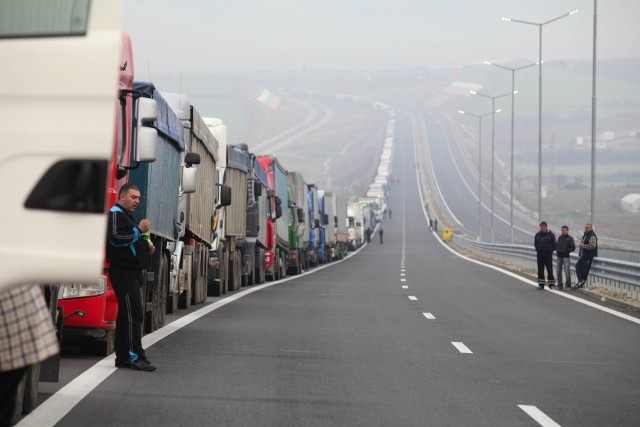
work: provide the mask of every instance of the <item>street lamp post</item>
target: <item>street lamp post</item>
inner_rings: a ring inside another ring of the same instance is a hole
[[[514,244],[514,226],[513,222],[514,200],[514,191],[513,187],[514,177],[514,128],[515,106],[514,102],[515,98],[515,73],[520,70],[528,68],[537,64],[533,63],[519,67],[514,68],[499,64],[493,63],[489,61],[484,61],[485,64],[492,65],[512,72],[512,82],[511,97],[512,101],[511,110],[511,132],[510,177],[510,217],[511,239],[511,244]]]
[[[578,12],[577,9],[544,22],[539,23],[509,18],[501,18],[505,21],[537,26],[539,30],[539,57],[538,61],[539,81],[539,98],[538,119],[539,124],[538,135],[538,214],[538,220],[542,221],[542,32],[543,26],[574,14]]]
[[[479,129],[478,152],[478,235],[477,240],[481,242],[481,217],[482,213],[481,196],[481,192],[482,188],[481,179],[482,172],[481,165],[482,165],[481,158],[481,152],[482,130],[482,118],[494,113],[494,111],[480,115],[467,112],[460,110],[459,111],[460,114],[467,115],[478,118]]]
[[[488,98],[492,100],[492,131],[491,154],[491,222],[490,221],[491,229],[491,242],[494,243],[494,175],[495,177],[494,170],[495,146],[495,114],[501,111],[500,109],[496,110],[495,107],[495,100],[503,97],[511,95],[513,93],[507,93],[502,95],[492,96],[474,91],[473,90],[469,93],[483,97]],[[518,92],[516,91],[514,94]]]

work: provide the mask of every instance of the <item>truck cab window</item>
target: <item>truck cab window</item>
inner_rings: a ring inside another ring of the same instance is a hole
[[[90,0],[59,0],[55,1],[43,0],[3,0],[0,4],[0,38],[20,38],[66,36],[81,36],[86,34],[87,29]]]

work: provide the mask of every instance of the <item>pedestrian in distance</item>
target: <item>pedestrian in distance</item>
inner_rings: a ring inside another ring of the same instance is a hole
[[[556,238],[553,232],[548,229],[547,221],[542,221],[540,224],[540,231],[535,234],[534,241],[534,245],[536,250],[537,256],[538,286],[540,290],[544,289],[546,283],[551,290],[555,287],[555,280],[553,272],[553,252],[556,250],[557,244]],[[547,272],[547,279],[545,282],[545,268]]]
[[[0,292],[0,426],[11,426],[22,413],[22,405],[16,406],[20,399],[16,399],[21,381],[31,367],[60,352],[52,318],[39,285],[35,284],[26,284],[13,287]]]
[[[432,231],[433,231],[433,226],[434,224],[433,219],[429,219],[429,230]]]
[[[369,227],[368,226],[366,230],[365,231],[365,235],[366,241],[369,245],[371,243],[372,229]]]
[[[132,215],[140,201],[140,192],[137,186],[130,184],[124,184],[118,194],[118,202],[109,210],[106,251],[109,268],[109,276],[118,301],[118,312],[116,320],[116,327],[115,346],[116,358],[115,365],[119,368],[130,368],[143,371],[154,371],[157,367],[150,363],[146,356],[141,342],[144,313],[141,291],[143,284],[143,270],[147,268],[154,248],[145,241],[142,235],[150,230],[151,224],[148,219],[143,219],[136,225]]]
[[[598,241],[597,236],[593,230],[591,222],[585,225],[585,230],[583,235],[579,244],[579,259],[576,264],[575,269],[578,282],[575,288],[580,288],[584,287],[594,258],[598,256]]]
[[[384,232],[381,226],[378,232],[380,241],[380,244],[383,244],[383,232]]]
[[[434,231],[436,231],[437,233],[438,229],[438,220],[436,217],[434,220]]]
[[[576,249],[575,242],[572,236],[569,235],[569,228],[566,224],[561,227],[561,235],[558,237],[556,250],[557,258],[556,273],[558,290],[571,289],[570,257],[570,254]],[[563,269],[564,271],[565,279],[563,288]]]

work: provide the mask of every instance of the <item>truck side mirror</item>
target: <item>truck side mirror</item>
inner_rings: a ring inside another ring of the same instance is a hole
[[[232,201],[232,188],[226,185],[221,185],[220,188],[220,202],[217,207],[218,208],[231,205]]]
[[[276,207],[276,219],[282,217],[282,209],[281,204],[277,204]]]
[[[302,208],[297,208],[298,222],[300,223],[304,223],[304,212]]]
[[[195,193],[197,186],[197,168],[193,167],[183,166],[182,168],[181,189],[182,193]]]
[[[280,198],[281,197],[276,196],[275,198],[275,202],[276,206],[281,206],[282,202]]]
[[[137,122],[135,138],[135,162],[147,163],[156,161],[157,143],[157,130],[151,127],[143,126],[143,121],[154,121],[157,117],[157,104],[155,100],[147,98],[138,98],[136,102],[136,114]]]
[[[188,166],[186,167],[191,167],[192,165],[196,165],[200,164],[200,156],[198,153],[192,152],[187,152],[185,156],[184,163]]]

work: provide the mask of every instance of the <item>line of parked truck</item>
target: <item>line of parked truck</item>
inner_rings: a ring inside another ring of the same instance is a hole
[[[164,325],[166,314],[204,302],[208,296],[217,296],[248,286],[295,275],[315,266],[344,258],[348,251],[363,245],[366,228],[373,229],[385,211],[392,161],[394,116],[390,109],[387,134],[377,175],[365,196],[349,203],[337,193],[308,182],[300,172],[287,170],[274,154],[252,153],[247,144],[229,144],[226,126],[221,118],[203,117],[185,94],[162,92],[151,83],[134,81],[133,57],[130,38],[125,33],[123,37],[119,97],[113,160],[111,164],[108,197],[112,205],[119,189],[126,182],[137,184],[142,196],[134,215],[135,219],[149,218],[151,222],[151,240],[156,249],[146,273],[143,300],[145,307],[144,332],[149,333]],[[62,339],[88,339],[105,343],[106,354],[113,351],[117,302],[109,278],[108,264],[96,283],[61,283],[57,305],[64,317]]]
[[[143,285],[144,333],[149,333],[165,325],[165,315],[243,287],[298,274],[310,268],[344,258],[348,251],[361,246],[367,228],[373,229],[385,211],[389,180],[382,182],[380,172],[365,196],[349,203],[335,192],[308,182],[300,172],[287,170],[275,154],[253,153],[246,144],[229,144],[225,122],[219,118],[205,117],[185,94],[162,92],[151,83],[134,81],[133,51],[129,35],[123,33],[117,46],[118,19],[107,6],[89,12],[85,30],[66,39],[47,34],[28,40],[29,56],[51,55],[51,68],[45,78],[19,63],[10,70],[13,81],[27,78],[32,86],[9,84],[0,86],[0,94],[9,99],[25,99],[25,121],[17,120],[2,133],[8,137],[24,133],[25,144],[14,144],[7,154],[7,169],[23,175],[20,187],[5,195],[6,212],[12,223],[31,223],[28,231],[16,226],[11,246],[0,245],[10,264],[0,289],[28,282],[42,283],[59,339],[87,343],[99,343],[106,355],[114,351],[117,300],[109,279],[109,265],[104,261],[101,275],[96,268],[104,255],[106,212],[116,201],[119,188],[127,182],[138,185],[142,197],[133,217],[151,219],[150,240],[155,247]],[[59,356],[37,366],[26,376],[16,404],[27,414],[37,401],[38,374],[41,381],[58,381]],[[29,128],[29,112],[41,107],[32,91],[41,90],[48,101],[41,106],[53,114],[49,133]],[[16,33],[14,42],[1,44],[0,48],[15,55],[26,49],[21,35]],[[92,127],[56,127],[54,121],[73,116],[76,123],[92,123]],[[393,148],[393,114],[391,110],[383,156]],[[116,59],[119,54],[116,96],[109,99],[117,75],[104,72]],[[102,26],[110,29],[109,38],[94,37],[91,28]],[[82,68],[89,52],[101,55],[95,66]],[[76,68],[68,70],[59,58],[72,58]],[[51,39],[58,50],[66,55],[51,53]],[[41,242],[37,248],[25,242]],[[110,150],[104,150],[110,137]]]

